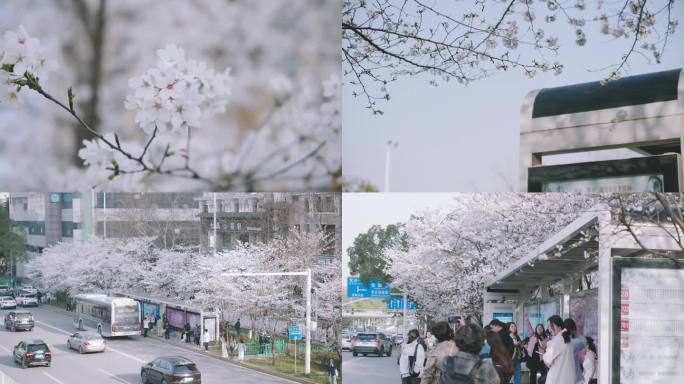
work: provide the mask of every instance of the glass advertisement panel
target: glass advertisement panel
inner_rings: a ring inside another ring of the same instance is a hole
[[[194,331],[194,329],[195,325],[199,324],[201,328],[200,314],[191,312],[187,312],[187,319],[190,324],[190,325]]]
[[[184,311],[171,308],[167,307],[166,311],[169,324],[173,327],[180,329],[184,328],[185,322],[185,315]]]
[[[613,343],[613,383],[628,384],[639,384],[643,383],[658,384],[684,383],[684,366],[679,359],[684,355],[684,270],[671,261],[659,261],[643,260],[614,260],[613,325],[616,336]]]
[[[552,301],[554,302],[537,303],[525,305],[523,309],[525,326],[521,329],[523,338],[528,337],[533,333],[534,328],[538,324],[542,324],[546,330],[547,326],[547,319],[552,316],[560,314],[560,301]]]

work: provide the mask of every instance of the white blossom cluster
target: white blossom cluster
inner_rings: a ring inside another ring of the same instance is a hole
[[[220,72],[216,72],[204,63],[187,58],[184,50],[173,45],[168,46],[157,51],[158,60],[156,66],[150,69],[140,76],[130,79],[129,85],[133,90],[133,94],[128,95],[124,104],[127,109],[136,111],[135,121],[146,133],[151,134],[157,128],[162,131],[176,131],[201,127],[203,119],[225,111],[230,91],[230,69]]]
[[[0,102],[4,102],[22,104],[22,99],[20,93],[22,86],[18,81],[28,74],[41,79],[47,79],[50,72],[56,70],[57,66],[55,62],[46,58],[45,50],[41,45],[39,39],[30,37],[23,26],[21,24],[16,31],[6,31],[0,47],[0,62],[1,68],[0,73],[2,84],[2,88],[0,94]]]

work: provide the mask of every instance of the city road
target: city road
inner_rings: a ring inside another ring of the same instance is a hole
[[[365,357],[361,355],[354,357],[351,352],[343,351],[343,384],[397,384],[401,382],[397,364],[397,357],[398,349],[395,348],[393,356],[389,357],[379,357],[371,355]]]
[[[34,314],[36,325],[32,332],[19,331],[14,333],[4,329],[4,322],[0,327],[0,371],[18,384],[112,383],[125,384],[140,383],[140,367],[158,356],[179,355],[185,356],[195,362],[202,375],[202,383],[209,384],[230,383],[255,384],[296,383],[291,381],[245,368],[151,338],[133,337],[107,339],[107,350],[103,353],[81,355],[76,351],[67,349],[66,342],[69,334],[75,332],[71,317],[66,313],[46,306],[35,308],[26,308]],[[52,351],[53,359],[51,367],[33,367],[25,369],[14,363],[12,355],[13,347],[20,341],[26,339],[42,339],[47,343]],[[0,313],[3,322],[7,311],[3,309]]]

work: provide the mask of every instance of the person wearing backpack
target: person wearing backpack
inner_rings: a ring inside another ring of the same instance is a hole
[[[484,342],[485,337],[484,330],[479,326],[475,324],[466,324],[457,330],[454,337],[456,345],[459,350],[452,356],[445,357],[442,362],[440,384],[500,384],[500,379],[491,359],[480,359],[479,354]]]
[[[444,358],[448,356],[453,356],[458,350],[453,339],[453,331],[447,322],[442,321],[435,324],[432,328],[432,335],[436,341],[433,347],[428,350],[425,366],[420,375],[421,384],[441,384],[440,378],[441,376],[441,363]]]
[[[400,354],[398,360],[399,369],[402,380],[402,384],[419,384],[420,382],[419,375],[424,367],[425,359],[425,350],[419,339],[419,332],[415,329],[411,329],[408,333],[406,342],[402,344]]]

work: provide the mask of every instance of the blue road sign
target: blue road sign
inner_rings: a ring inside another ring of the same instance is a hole
[[[394,297],[389,300],[387,304],[387,312],[403,312],[403,297]],[[411,311],[416,309],[416,305],[409,297],[408,301],[407,310]]]
[[[293,326],[289,326],[288,328],[289,340],[302,340],[302,330],[300,326],[295,325]]]
[[[348,277],[347,290],[347,297],[366,298],[381,298],[390,299],[390,288],[377,281],[370,281],[368,285],[362,283],[359,277]]]

